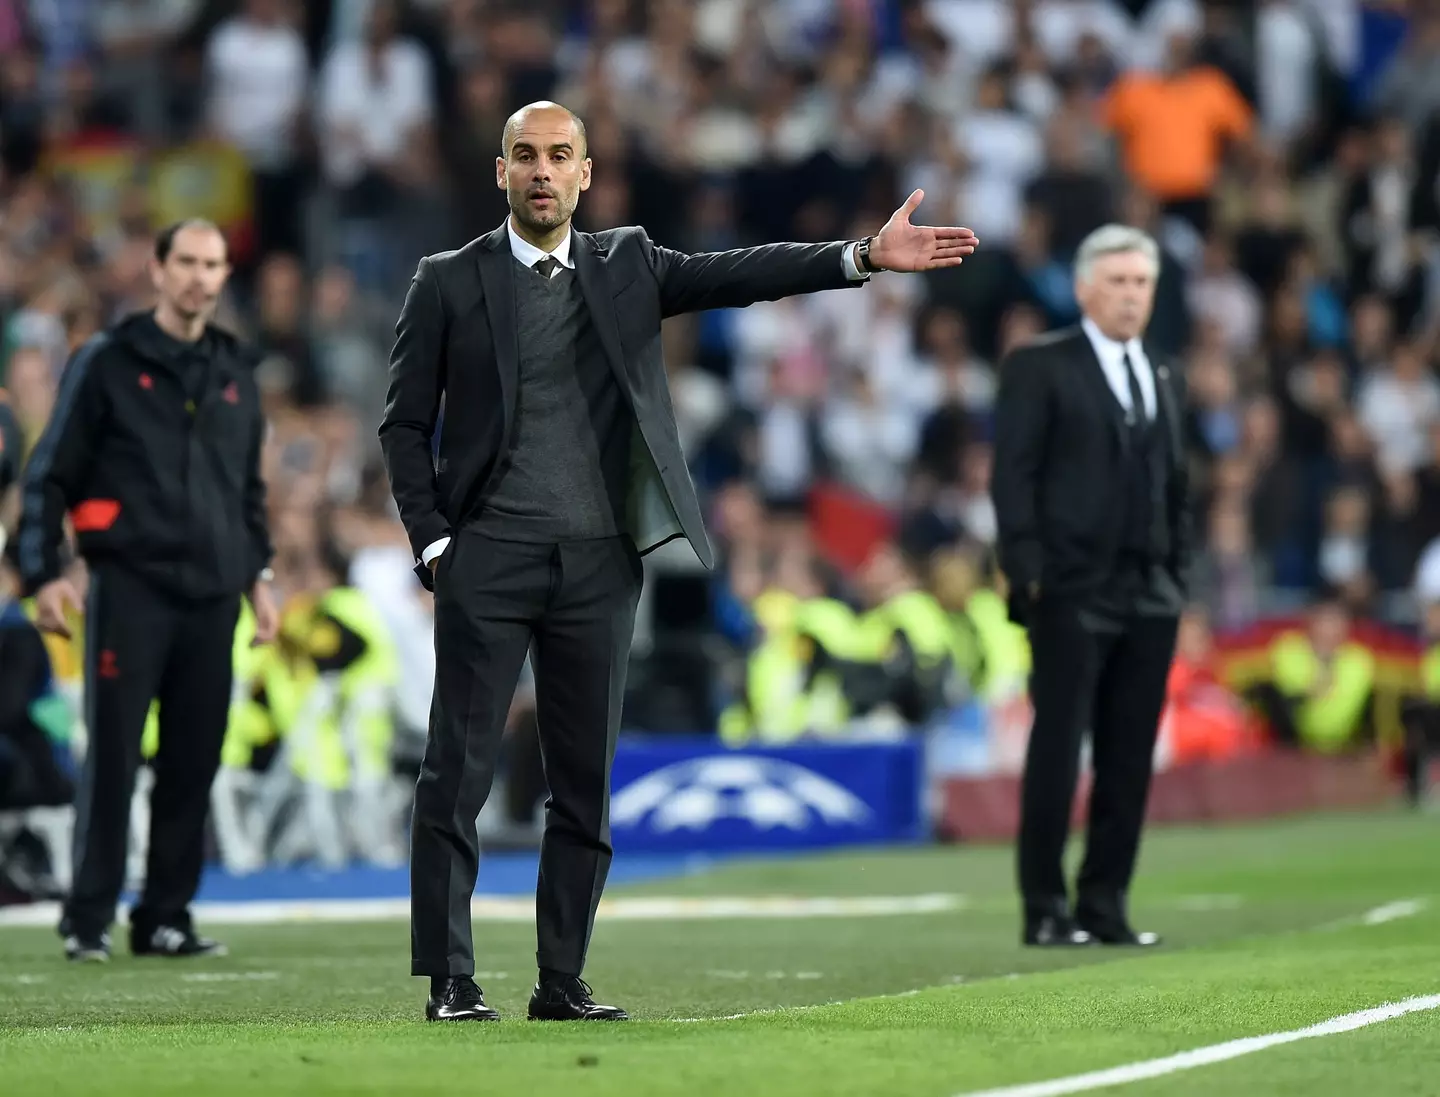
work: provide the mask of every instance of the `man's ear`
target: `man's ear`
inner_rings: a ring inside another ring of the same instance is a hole
[[[508,190],[508,173],[505,158],[501,157],[496,157],[496,178],[497,188],[501,190]]]
[[[590,158],[586,157],[582,163],[582,167],[579,188],[582,192],[590,188],[592,175],[592,162]]]

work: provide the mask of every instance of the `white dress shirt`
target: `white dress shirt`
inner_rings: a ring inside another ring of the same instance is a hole
[[[1145,353],[1140,339],[1136,338],[1123,343],[1108,338],[1089,317],[1082,320],[1082,328],[1089,340],[1104,372],[1108,383],[1117,400],[1129,417],[1133,412],[1129,383],[1124,358],[1128,352],[1140,388],[1146,417],[1152,420],[1156,417],[1156,396],[1155,379],[1151,363]]]
[[[573,232],[567,233],[563,240],[550,252],[546,252],[521,237],[516,231],[511,220],[507,218],[506,225],[512,254],[516,260],[529,268],[548,256],[555,259],[565,268],[573,269],[574,264],[571,254]]]
[[[506,226],[512,254],[516,260],[529,267],[547,256],[555,258],[564,268],[573,269],[572,247],[573,231],[567,234],[557,246],[548,253],[523,239],[516,231],[512,220],[507,217]],[[842,264],[846,277],[852,281],[868,281],[870,275],[860,270],[854,255],[856,243],[852,243],[842,252]],[[422,555],[422,561],[427,567],[444,552],[450,542],[450,536],[437,539],[426,547]]]

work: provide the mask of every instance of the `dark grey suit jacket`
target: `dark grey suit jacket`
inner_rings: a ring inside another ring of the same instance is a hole
[[[421,259],[396,326],[387,403],[379,434],[392,490],[417,561],[427,546],[450,534],[479,512],[508,448],[515,407],[519,361],[514,269],[506,224],[458,250]],[[603,349],[638,424],[632,457],[627,526],[642,553],[676,537],[685,536],[708,568],[714,556],[679,440],[661,352],[661,320],[672,315],[708,309],[744,307],[752,303],[863,283],[846,278],[842,257],[846,243],[778,244],[691,256],[655,245],[639,226],[596,233],[573,232],[572,251],[577,277]],[[437,454],[432,444],[444,399],[444,416]],[[417,563],[416,573],[429,588],[430,569]]]

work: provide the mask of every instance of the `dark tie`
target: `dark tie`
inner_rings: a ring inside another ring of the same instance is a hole
[[[533,264],[533,269],[539,273],[543,278],[547,279],[551,278],[554,272],[560,265],[559,261],[552,256],[546,256]]]
[[[1131,413],[1127,418],[1132,424],[1148,421],[1149,417],[1133,361],[1127,351],[1123,355],[1129,389],[1131,405]]]

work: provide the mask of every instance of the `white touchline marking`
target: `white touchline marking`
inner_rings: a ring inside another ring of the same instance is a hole
[[[1429,900],[1419,898],[1392,901],[1359,914],[1353,914],[1332,920],[1314,928],[1320,932],[1334,932],[1353,928],[1357,926],[1373,926],[1416,915],[1426,909]]]
[[[1376,925],[1415,915],[1424,910],[1427,904],[1424,899],[1409,899],[1392,902],[1375,908],[1365,913],[1362,920],[1365,925]]]
[[[600,921],[658,921],[872,917],[949,913],[968,907],[965,895],[937,893],[900,896],[801,897],[797,896],[675,897],[621,897],[602,901],[597,915]],[[349,923],[403,920],[410,916],[409,898],[383,899],[299,900],[199,903],[193,906],[195,917],[210,924],[243,925],[322,922]],[[472,917],[479,921],[530,923],[535,916],[533,896],[476,896],[472,903]],[[0,926],[50,926],[60,917],[57,903],[39,903],[0,910]]]
[[[966,1093],[959,1097],[1057,1097],[1160,1077],[1182,1071],[1226,1061],[1273,1047],[1311,1038],[1340,1034],[1397,1018],[1412,1013],[1440,1008],[1440,993],[1403,1000],[1339,1016],[1302,1029],[1238,1039],[1169,1056],[1063,1078]]]
[[[848,1004],[856,999],[806,1004],[788,1007],[769,1007],[735,1014],[704,1017],[674,1018],[663,1019],[663,1023],[707,1023],[737,1020],[779,1013],[790,1013],[801,1012]],[[923,987],[887,994],[865,996],[864,1001],[908,998],[939,987]],[[945,984],[939,986],[952,986],[964,981],[964,976],[950,976]],[[798,978],[817,973],[800,973]]]

